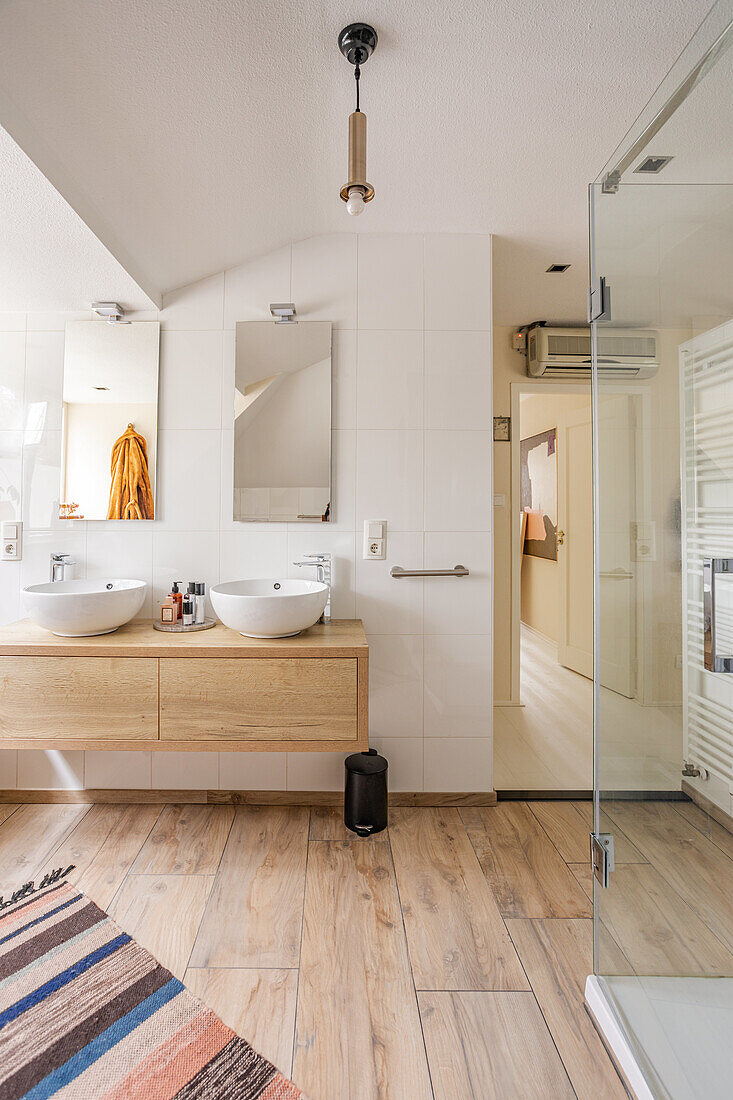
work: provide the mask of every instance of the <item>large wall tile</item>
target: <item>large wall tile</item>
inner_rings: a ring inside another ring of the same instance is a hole
[[[19,753],[18,762],[18,789],[84,789],[84,752],[80,750],[26,750]]]
[[[24,397],[26,336],[24,327],[21,331],[0,331],[0,362],[2,369],[0,376],[0,430],[20,430],[24,428],[25,420],[23,403]]]
[[[489,332],[451,332],[429,331],[425,333],[425,427],[429,429],[488,429],[492,427],[491,364],[491,345]]]
[[[356,449],[357,433],[353,430],[337,430],[332,432],[332,498],[331,525],[340,529],[355,530],[356,522]]]
[[[23,431],[0,431],[0,522],[10,520],[21,519],[22,487],[22,467]]]
[[[205,581],[207,590],[207,614],[212,615],[209,593],[211,587],[220,580],[219,555],[219,532],[168,532],[155,528],[153,535],[153,614],[171,590],[173,580],[183,581],[184,589],[188,581]]]
[[[221,432],[216,430],[164,430],[159,432],[158,445],[158,476],[156,529],[172,531],[218,531],[220,511],[220,462]]]
[[[85,753],[85,788],[90,789],[151,789],[151,753],[146,751],[88,750]]]
[[[121,577],[144,581],[148,586],[144,603],[137,617],[149,619],[153,613],[152,581],[153,577],[153,523],[138,524],[119,522],[115,524],[90,524],[87,531],[86,546],[86,579]]]
[[[57,430],[49,431],[39,427],[24,432],[23,445],[23,487],[22,516],[26,530],[68,528],[70,522],[59,520],[62,432]]]
[[[281,578],[287,575],[287,530],[284,525],[276,524],[274,530],[261,530],[271,525],[247,524],[239,524],[239,530],[221,533],[220,570],[222,582],[252,578]]]
[[[425,533],[425,569],[451,568],[457,564],[465,565],[469,570],[469,577],[432,578],[425,585],[424,612],[424,634],[485,634],[491,632],[491,568],[492,536],[487,533],[460,532],[456,533]]]
[[[388,531],[417,531],[423,529],[423,432],[411,430],[359,430],[357,434],[357,530],[367,518],[387,520]]]
[[[434,792],[486,792],[492,790],[492,771],[491,762],[492,746],[490,736],[469,737],[424,738],[424,790]]]
[[[492,432],[488,431],[432,431],[425,431],[425,531],[490,531],[492,518],[491,463]]]
[[[358,324],[360,329],[423,329],[423,238],[418,234],[360,234],[358,245]]]
[[[0,311],[0,333],[9,332],[25,332],[29,315],[23,312]]]
[[[388,788],[389,792],[419,791],[423,790],[423,737],[386,737],[376,734],[370,741],[370,745],[388,760]]]
[[[287,790],[292,791],[329,791],[342,790],[344,786],[344,761],[348,753],[326,752],[305,752],[301,753],[287,753]]]
[[[23,587],[31,584],[46,583],[49,579],[51,553],[68,554],[75,564],[71,568],[71,579],[84,579],[86,566],[86,523],[67,523],[65,529],[50,531],[25,527],[23,533],[23,556],[20,565],[20,582]],[[4,567],[6,563],[1,563],[0,568]]]
[[[336,327],[351,329],[356,328],[356,235],[344,233],[319,236],[296,242],[292,248],[292,272],[291,299],[295,304],[298,316],[304,320],[329,320]]]
[[[478,635],[460,636],[456,635],[440,636],[425,636],[424,677],[424,737],[490,737],[492,710],[492,686],[489,671],[491,664],[491,637]]]
[[[225,276],[223,272],[170,292],[164,296],[163,309],[160,314],[161,327],[167,330],[193,330],[198,329],[221,330],[223,323]]]
[[[21,610],[20,598],[21,578],[21,564],[17,562],[1,562],[0,567],[0,625],[6,625],[17,621],[25,612]]]
[[[459,234],[427,234],[425,240],[425,329],[471,330],[491,330],[491,258],[489,238],[483,235]]]
[[[172,752],[153,752],[151,763],[151,785],[154,790],[210,790],[217,789],[219,784],[219,754],[215,752]]]
[[[286,790],[287,753],[278,752],[251,752],[233,753],[225,752],[219,754],[220,790]]]
[[[262,320],[273,320],[269,309],[270,303],[291,301],[291,246],[289,245],[276,251],[229,270],[225,271],[224,304],[224,329],[234,329],[237,321]]]
[[[220,429],[222,421],[222,401],[223,333],[204,331],[163,331],[161,335],[159,429]]]
[[[357,427],[361,429],[418,429],[423,427],[423,331],[407,331],[371,330],[359,332],[358,339],[357,394]]]
[[[357,404],[356,388],[357,354],[357,334],[356,330],[334,329],[332,333],[332,425],[334,429],[352,429],[356,427]]]
[[[356,569],[357,597],[356,602],[356,616],[363,619],[367,635],[378,634],[422,634],[423,624],[423,586],[425,582],[420,578],[395,579],[389,575],[392,565],[398,564],[406,568],[422,569],[423,557],[423,535],[416,533],[388,533],[388,548],[386,560],[366,560],[357,556]]]
[[[423,639],[421,635],[382,635],[370,634],[368,638],[370,649],[370,706],[369,710],[370,738],[403,738],[422,737],[423,727]]]

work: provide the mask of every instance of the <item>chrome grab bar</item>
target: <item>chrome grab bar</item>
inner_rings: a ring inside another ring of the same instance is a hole
[[[463,577],[469,575],[469,570],[463,565],[458,564],[451,569],[423,570],[407,570],[399,566],[393,566],[389,573],[393,578],[398,579],[405,577]]]

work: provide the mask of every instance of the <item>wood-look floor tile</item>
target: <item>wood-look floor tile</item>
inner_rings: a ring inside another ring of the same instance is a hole
[[[531,811],[538,820],[565,862],[581,862],[589,859],[589,840],[590,830],[584,818],[572,802],[565,800],[533,801],[527,803]]]
[[[213,884],[213,876],[176,875],[158,876],[128,875],[109,911],[116,923],[178,978],[182,979],[186,970],[204,909]]]
[[[573,1100],[574,1092],[533,994],[520,992],[420,992],[418,996],[435,1100],[463,1100],[468,1097],[484,1100]]]
[[[206,969],[188,968],[184,980],[187,988],[218,1015],[225,1023],[286,1075],[290,1077],[292,1066],[298,974],[297,969]]]
[[[592,907],[586,895],[525,803],[503,802],[489,809],[462,809],[461,816],[482,868],[504,917],[592,917]]]
[[[639,975],[677,976],[681,975],[733,977],[733,955],[654,867],[648,864],[619,865],[612,873],[610,887],[602,892],[600,905],[603,923]]]
[[[215,874],[234,818],[234,807],[207,805],[166,805],[133,865],[132,873],[147,874]]]
[[[299,963],[308,838],[308,808],[266,806],[237,808],[190,964],[196,968],[240,967],[297,967]]]
[[[87,812],[89,807],[85,805],[29,804],[21,806],[0,825],[0,896],[10,894],[28,881],[37,879],[46,872],[55,869],[51,865],[51,855],[68,834]]]
[[[296,1046],[293,1079],[313,1100],[431,1100],[432,1094],[389,845],[356,840],[349,842],[315,842],[310,845],[296,1027]]]
[[[357,839],[355,834],[346,827],[343,820],[343,807],[313,807],[311,811],[310,828],[310,841],[349,841]],[[384,830],[369,838],[370,842],[388,842],[389,838],[388,831]]]
[[[721,824],[693,802],[676,802],[672,804],[676,812],[681,815],[727,855],[733,860],[733,834]]]
[[[526,990],[528,984],[492,894],[456,808],[429,809],[395,809],[390,814],[390,837],[415,983],[419,990]]]
[[[88,811],[54,850],[50,858],[57,866],[74,864],[74,870],[70,877],[77,881],[97,855],[111,833],[123,821],[130,822],[130,808],[123,805],[115,804],[96,804],[90,806]]]
[[[655,867],[665,880],[728,948],[733,952],[733,894],[730,887],[733,868],[732,860],[679,814],[670,802],[643,802],[618,800],[608,807],[608,814]]]
[[[105,910],[109,906],[153,827],[162,809],[161,805],[128,805],[121,808],[121,813],[94,857],[80,874],[75,871],[70,874],[70,879],[99,906]]]
[[[5,804],[0,804],[0,825],[8,818],[19,808],[19,804],[11,804],[7,803]]]
[[[568,866],[588,897],[592,903],[593,897],[593,872],[588,861],[582,863],[568,863]]]
[[[584,1006],[585,979],[593,970],[593,934],[592,921],[587,919],[511,919],[507,924],[544,1016],[579,1100],[626,1100],[626,1091]]]

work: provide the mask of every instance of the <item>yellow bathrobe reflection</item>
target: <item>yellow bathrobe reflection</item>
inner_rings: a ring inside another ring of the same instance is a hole
[[[148,466],[147,446],[145,438],[134,430],[134,426],[131,422],[125,431],[113,445],[111,461],[111,486],[107,519],[122,520],[152,520],[154,516],[154,506]]]

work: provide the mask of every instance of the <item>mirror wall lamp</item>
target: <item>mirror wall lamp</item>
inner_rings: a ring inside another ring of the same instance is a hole
[[[375,29],[366,23],[353,23],[344,28],[339,34],[338,43],[340,51],[353,66],[356,85],[356,108],[349,118],[348,181],[341,189],[340,196],[347,206],[348,214],[358,215],[363,212],[364,204],[372,200],[375,194],[373,186],[366,181],[366,116],[360,109],[359,84],[362,66],[374,52],[378,41]]]

